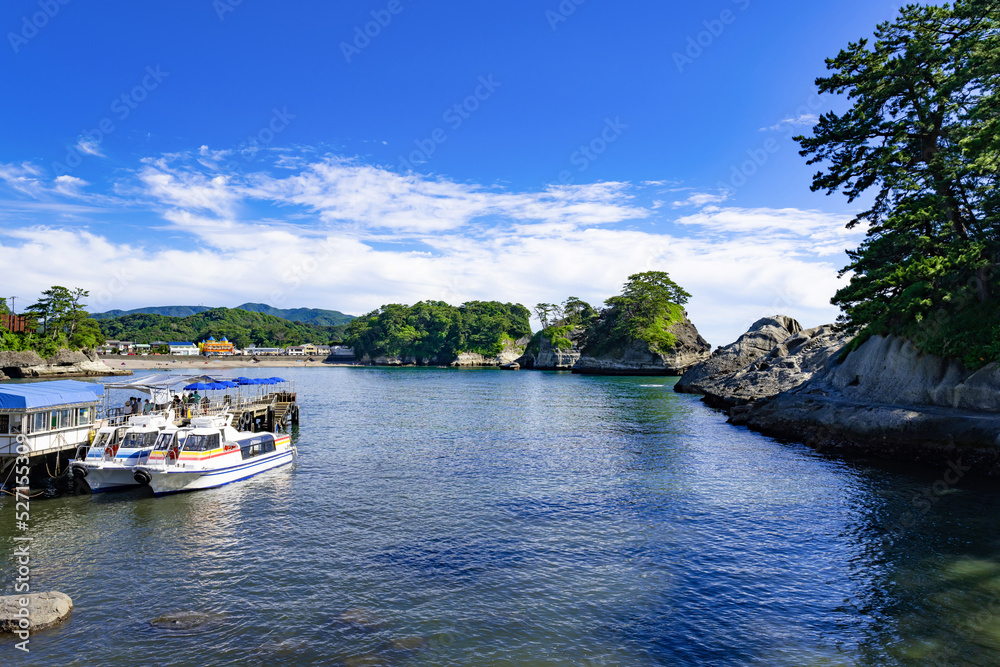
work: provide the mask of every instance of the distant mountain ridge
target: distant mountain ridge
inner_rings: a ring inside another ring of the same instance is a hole
[[[331,326],[344,325],[354,320],[355,316],[348,315],[339,311],[310,308],[280,309],[266,304],[256,303],[245,303],[234,309],[271,315],[290,321],[312,324],[319,326]],[[101,313],[93,313],[89,316],[98,320],[115,318],[133,314],[154,314],[172,317],[187,317],[213,309],[206,306],[161,306],[159,307],[146,307],[130,310],[112,310]]]

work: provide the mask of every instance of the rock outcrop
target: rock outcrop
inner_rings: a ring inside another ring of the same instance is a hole
[[[756,321],[735,343],[717,349],[710,359],[697,365],[684,374],[675,387],[675,391],[703,394],[707,403],[716,407],[730,407],[760,400],[797,387],[828,368],[835,362],[850,337],[829,325],[803,330],[797,321],[786,316],[776,315]]]
[[[102,361],[93,350],[75,351],[63,349],[50,358],[44,359],[33,351],[19,352],[0,352],[0,371],[12,378],[53,378],[131,375],[132,371],[112,368]]]
[[[494,357],[487,357],[478,353],[466,352],[459,353],[456,359],[449,364],[453,367],[500,367],[516,363],[523,355],[528,339],[522,339],[515,342],[508,340],[503,350]]]
[[[952,465],[992,475],[1000,475],[1000,368],[996,363],[971,372],[958,362],[920,353],[912,344],[902,338],[874,336],[839,363],[839,349],[831,346],[830,353],[814,352],[827,359],[803,382],[747,405],[737,405],[730,410],[730,421],[773,436],[799,440],[824,451],[888,459],[918,461],[940,465]],[[743,371],[732,378],[748,376]],[[770,355],[755,363],[766,362]]]
[[[684,321],[671,327],[671,331],[677,338],[677,343],[674,348],[665,354],[655,352],[650,349],[648,344],[642,341],[635,341],[628,345],[620,355],[592,356],[583,353],[572,369],[574,373],[608,375],[680,375],[693,366],[709,358],[711,351],[711,345],[701,337],[694,325],[688,320],[685,313]]]
[[[523,367],[536,370],[571,370],[580,358],[581,352],[578,343],[581,328],[575,327],[568,333],[567,337],[572,343],[571,347],[563,349],[553,347],[552,340],[544,335],[540,336],[538,343],[537,351],[526,352],[519,362]]]
[[[18,594],[6,596],[0,596],[0,632],[12,633],[25,630],[34,631],[54,625],[68,616],[73,608],[72,598],[62,593],[56,592],[45,592],[34,594]],[[21,620],[27,618],[28,627],[23,627]],[[22,606],[22,601],[28,603]]]
[[[423,358],[412,356],[387,356],[383,355],[374,357],[366,355],[359,360],[362,365],[389,366],[401,367],[406,366],[449,366],[459,368],[482,367],[498,367],[508,365],[518,361],[524,353],[524,348],[528,341],[526,338],[518,341],[508,341],[505,347],[498,355],[488,357],[479,353],[469,352],[461,352],[454,356],[438,356]]]

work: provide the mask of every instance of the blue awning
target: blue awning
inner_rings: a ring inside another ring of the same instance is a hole
[[[50,406],[99,402],[104,393],[104,385],[71,380],[61,380],[35,383],[0,385],[0,409],[14,410],[44,408]]]

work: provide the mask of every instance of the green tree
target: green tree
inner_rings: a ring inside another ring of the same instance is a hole
[[[840,275],[850,274],[850,282],[832,298],[842,309],[841,324],[849,330],[862,332],[859,342],[871,334],[891,333],[908,336],[924,351],[961,357],[972,366],[1000,357],[1000,318],[996,295],[997,270],[1000,265],[1000,226],[998,222],[1000,147],[1000,0],[958,0],[953,6],[906,5],[895,20],[878,25],[873,44],[864,39],[850,45],[826,64],[832,75],[816,80],[821,93],[846,94],[853,105],[842,114],[824,113],[810,137],[796,137],[810,164],[823,163],[825,168],[814,176],[812,189],[830,194],[841,189],[852,203],[864,194],[872,196],[871,205],[848,224],[849,228],[867,224],[867,236],[859,248],[849,253],[850,262]]]
[[[605,300],[605,307],[584,333],[583,353],[594,355],[620,352],[635,341],[645,342],[655,352],[665,353],[676,345],[677,339],[670,329],[684,321],[683,305],[689,300],[690,294],[671,279],[667,273],[660,271],[650,271],[629,276],[621,295]]]

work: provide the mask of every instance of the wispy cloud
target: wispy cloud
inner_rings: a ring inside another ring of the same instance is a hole
[[[732,193],[729,191],[718,191],[716,192],[707,192],[693,193],[686,199],[673,202],[673,208],[690,207],[701,207],[713,204],[721,203],[729,199]]]
[[[812,325],[835,319],[829,299],[839,284],[835,274],[844,262],[836,255],[857,244],[861,234],[844,230],[846,218],[817,211],[723,206],[726,194],[688,188],[680,205],[691,208],[677,218],[661,200],[663,184],[596,183],[517,191],[444,178],[400,173],[341,157],[272,155],[279,162],[249,173],[221,173],[227,156],[206,147],[189,153],[150,158],[116,188],[129,194],[126,205],[148,217],[144,236],[117,238],[89,208],[92,221],[72,224],[54,215],[47,224],[4,229],[0,216],[0,252],[17,252],[22,261],[18,289],[28,292],[67,282],[90,289],[93,309],[148,305],[149,295],[169,292],[171,300],[231,305],[259,300],[283,307],[309,305],[362,313],[385,303],[437,299],[458,303],[473,299],[496,299],[525,303],[562,301],[570,293],[597,304],[617,293],[628,274],[651,269],[665,270],[694,295],[688,309],[701,331],[714,343],[730,342],[756,317],[782,311]],[[46,182],[44,172],[30,165],[0,165],[0,180],[24,195],[41,192],[65,206],[96,186],[70,176]]]
[[[818,116],[811,114],[802,114],[798,116],[786,118],[774,125],[760,128],[760,132],[777,131],[786,130],[793,127],[804,126],[814,126],[819,120]]]
[[[101,152],[99,143],[91,138],[85,137],[81,137],[76,144],[76,149],[80,152],[89,155],[99,157],[105,157],[105,155]]]

